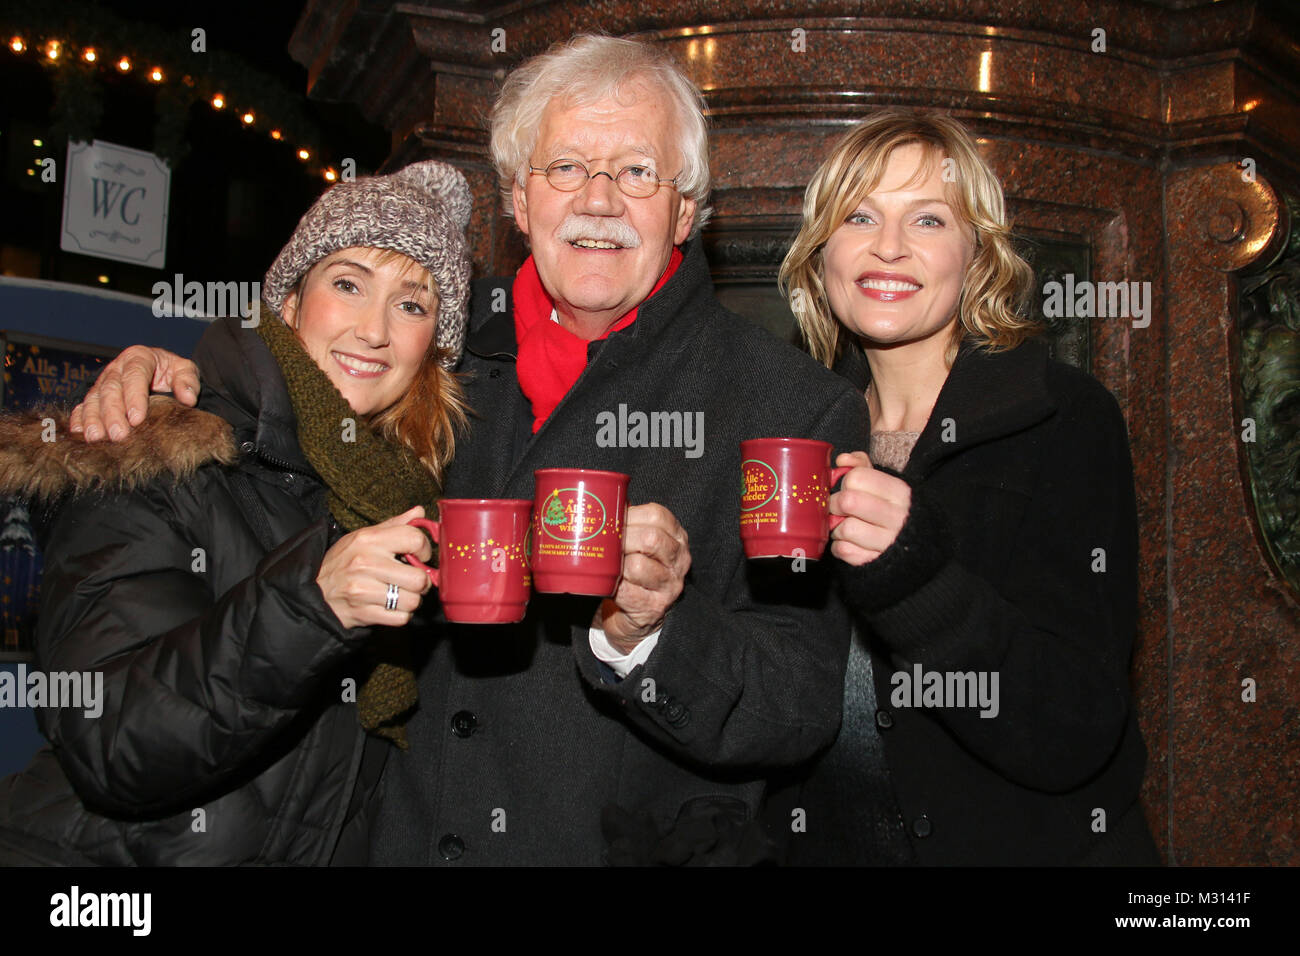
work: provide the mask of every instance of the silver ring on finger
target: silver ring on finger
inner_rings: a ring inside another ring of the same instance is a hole
[[[397,610],[399,594],[399,588],[397,584],[389,583],[384,606],[386,610]]]

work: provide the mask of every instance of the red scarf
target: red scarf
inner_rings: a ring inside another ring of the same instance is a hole
[[[531,404],[534,417],[532,432],[536,433],[581,375],[587,362],[588,342],[550,319],[555,305],[543,286],[531,255],[519,270],[513,285],[514,318],[518,347],[517,374],[521,389]],[[674,246],[666,269],[650,293],[652,298],[674,273],[684,257]],[[634,323],[639,306],[619,319],[600,339]]]

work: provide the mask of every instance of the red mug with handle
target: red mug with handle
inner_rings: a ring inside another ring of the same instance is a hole
[[[609,597],[616,593],[622,570],[624,527],[626,523],[628,475],[616,472],[587,469],[549,468],[535,471],[533,531],[534,551],[532,565],[537,591]]]
[[[774,557],[801,557],[816,560],[822,556],[831,531],[845,516],[828,514],[829,490],[852,468],[831,466],[832,444],[820,440],[796,438],[760,438],[740,442],[743,480],[739,531],[747,558]]]
[[[514,623],[523,619],[530,594],[529,541],[532,501],[523,499],[444,499],[439,504],[439,519],[416,518],[407,523],[425,530],[439,547],[439,568],[428,567],[411,553],[404,556],[407,562],[426,571],[437,589],[447,620],[459,623]]]

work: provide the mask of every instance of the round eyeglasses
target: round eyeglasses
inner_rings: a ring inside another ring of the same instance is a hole
[[[556,160],[544,168],[529,166],[530,175],[539,174],[544,175],[551,186],[560,191],[571,192],[581,190],[592,176],[603,175],[612,180],[623,194],[635,198],[647,198],[654,195],[662,184],[677,188],[676,178],[663,180],[658,178],[655,169],[645,165],[631,165],[624,167],[614,177],[604,171],[590,173],[584,164],[576,160],[564,158]]]

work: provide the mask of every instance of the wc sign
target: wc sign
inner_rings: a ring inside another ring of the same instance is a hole
[[[158,268],[164,266],[170,175],[169,167],[154,154],[99,141],[70,143],[64,173],[64,207],[61,250]]]

